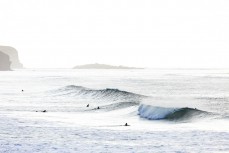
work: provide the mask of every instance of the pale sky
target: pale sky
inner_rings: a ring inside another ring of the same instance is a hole
[[[116,65],[121,65],[141,67],[164,68],[229,68],[229,0],[0,0],[0,45],[6,45],[15,47],[19,52],[21,62],[28,68],[70,68],[76,65],[92,63],[100,63]]]

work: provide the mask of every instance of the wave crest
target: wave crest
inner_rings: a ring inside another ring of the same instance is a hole
[[[86,88],[82,86],[69,85],[57,91],[60,93],[62,94],[60,95],[77,96],[82,96],[85,98],[102,99],[108,99],[114,101],[121,101],[119,100],[126,101],[139,101],[140,99],[140,98],[144,97],[144,96],[130,92],[124,91],[117,89],[108,88],[104,89],[94,89]]]
[[[201,110],[186,107],[182,108],[173,108],[157,107],[149,105],[141,104],[138,109],[138,112],[140,117],[145,118],[151,120],[164,120],[162,119],[169,120],[185,120],[190,119],[194,117],[203,117],[207,115],[209,113]]]

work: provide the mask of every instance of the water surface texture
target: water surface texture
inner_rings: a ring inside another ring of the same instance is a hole
[[[0,152],[11,152],[15,153],[34,152],[52,152],[56,153],[81,152],[192,152],[229,152],[229,70],[160,70],[156,69],[122,70],[84,70],[50,69],[29,69],[4,72],[0,72]],[[129,126],[123,126],[127,123]]]

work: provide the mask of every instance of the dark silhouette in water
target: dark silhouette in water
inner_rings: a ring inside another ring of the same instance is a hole
[[[23,88],[21,91],[24,92]]]
[[[131,126],[127,124],[129,123],[127,123],[126,122],[124,126],[129,126]]]
[[[46,110],[42,110],[44,111],[34,111],[37,112],[43,112],[44,113],[48,111]]]
[[[88,103],[86,107],[89,107],[89,105]]]
[[[99,105],[97,108],[98,109],[100,109]]]

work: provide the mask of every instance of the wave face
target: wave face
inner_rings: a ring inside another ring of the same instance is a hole
[[[60,96],[64,96],[76,98],[81,97],[79,98],[88,99],[90,100],[86,102],[92,103],[96,106],[96,105],[100,107],[99,111],[112,111],[124,108],[134,107],[138,108],[138,115],[143,118],[150,120],[189,120],[195,118],[205,118],[207,114],[211,114],[210,113],[200,110],[186,107],[180,108],[175,108],[157,107],[149,105],[141,104],[140,104],[144,98],[147,98],[147,96],[137,94],[130,92],[124,91],[117,89],[113,89],[109,88],[103,89],[97,90],[99,89],[92,89],[81,86],[70,85],[63,88],[57,90],[53,93],[60,95]],[[89,111],[98,110],[96,107],[90,109],[84,109],[84,111]]]
[[[91,98],[95,99],[106,100],[108,99],[114,101],[132,101],[136,102],[141,100],[140,99],[144,97],[144,96],[137,94],[125,91],[124,91],[117,89],[111,89],[109,88],[98,90],[86,88],[81,86],[70,85],[58,90],[58,93],[59,91],[61,95],[76,96],[81,96],[85,98]]]
[[[139,116],[143,118],[145,118],[151,120],[186,120],[198,117],[204,117],[208,114],[210,113],[203,111],[196,109],[186,107],[182,108],[174,108],[156,107],[152,106],[143,104],[141,104],[138,109]]]
[[[55,90],[49,91],[48,96],[51,92],[51,98],[54,98],[53,97],[59,101],[61,98],[64,101],[72,102],[74,104],[78,104],[76,105],[80,108],[76,111],[95,111],[99,110],[99,112],[102,111],[112,111],[127,108],[136,107],[135,111],[139,105],[141,101],[145,96],[138,94],[137,94],[130,92],[124,91],[117,89],[108,88],[104,89],[92,89],[81,86],[69,85]],[[89,104],[90,105],[89,107],[85,107]]]

